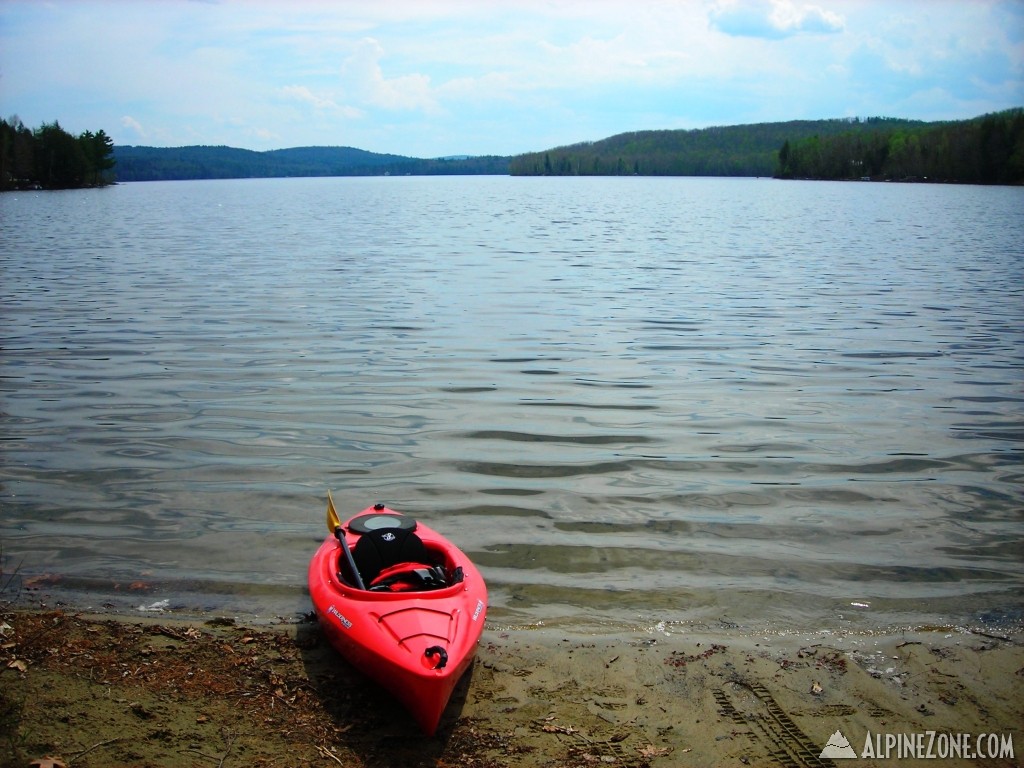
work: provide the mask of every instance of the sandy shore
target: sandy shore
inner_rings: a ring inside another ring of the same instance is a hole
[[[506,629],[488,626],[474,668],[458,689],[435,738],[420,737],[409,717],[334,653],[313,623],[254,630],[225,619],[188,622],[161,616],[150,620],[11,610],[0,621],[0,766],[22,768],[45,756],[75,768],[134,766],[345,766],[351,768],[541,766],[885,766],[918,764],[907,742],[924,755],[952,752],[968,732],[972,751],[980,734],[998,734],[980,746],[998,745],[1004,756],[996,759],[936,759],[934,765],[1024,765],[1024,637],[1019,633],[936,630],[899,634],[798,634],[754,636],[731,631],[671,634],[648,632],[584,637],[555,629]],[[837,730],[859,757],[868,747],[876,757],[834,761],[820,755]],[[1004,751],[1011,738],[1014,758]]]

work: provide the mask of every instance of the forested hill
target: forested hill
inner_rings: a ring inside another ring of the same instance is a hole
[[[123,181],[329,176],[484,174],[508,174],[508,157],[480,157],[423,159],[387,154],[380,154],[347,147],[303,147],[260,152],[221,146],[192,146],[173,148],[159,148],[140,146],[115,146],[116,180]]]
[[[347,147],[306,147],[259,152],[225,147],[196,146],[176,148],[117,146],[113,151],[117,181],[316,176],[503,174],[520,175],[768,176],[807,178],[866,178],[1014,184],[1024,183],[1024,110],[1019,108],[963,121],[929,122],[877,117],[767,123],[688,130],[640,131],[509,158],[497,156],[426,159],[375,153]]]
[[[513,157],[509,167],[512,175],[654,175],[677,176],[772,176],[777,170],[779,150],[786,141],[794,142],[815,136],[823,137],[843,134],[852,131],[873,132],[915,128],[926,124],[922,122],[887,118],[845,119],[767,123],[688,130],[652,130],[620,134],[599,141],[582,143]]]
[[[868,133],[850,132],[824,137],[815,136],[786,141],[780,149],[777,175],[782,178],[903,180],[908,181],[936,181],[981,184],[1024,184],[1024,108],[1015,108],[969,120],[930,124],[912,130],[896,129]]]

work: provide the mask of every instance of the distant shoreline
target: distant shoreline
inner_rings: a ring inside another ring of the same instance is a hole
[[[436,175],[750,177],[955,183],[1024,184],[1024,107],[962,121],[923,122],[891,118],[808,120],[682,130],[640,131],[514,156],[452,156],[430,159],[376,153],[350,147],[301,147],[263,151],[209,146],[165,148],[126,145],[113,147],[118,181],[345,176]]]

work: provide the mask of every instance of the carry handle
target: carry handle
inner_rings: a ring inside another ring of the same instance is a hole
[[[428,659],[435,655],[439,655],[439,660],[432,669],[438,670],[442,669],[447,665],[448,659],[448,655],[446,650],[440,646],[433,646],[425,650],[425,655]]]

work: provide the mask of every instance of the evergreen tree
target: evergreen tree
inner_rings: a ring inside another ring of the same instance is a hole
[[[34,155],[35,159],[35,179],[45,188],[51,189],[70,188],[83,186],[86,172],[86,158],[81,144],[55,121],[52,125],[44,123],[34,134],[36,143]]]
[[[64,130],[57,121],[49,124],[45,123],[34,131],[28,130],[16,116],[8,120],[0,120],[0,189],[35,187],[54,189],[104,185],[112,182],[111,170],[114,166],[113,142],[102,130],[96,133],[87,131],[76,138]]]
[[[82,145],[87,164],[88,172],[87,184],[91,186],[99,186],[109,182],[109,172],[114,168],[115,162],[113,157],[114,149],[113,141],[102,129],[94,134],[88,130],[80,136],[79,140]]]

